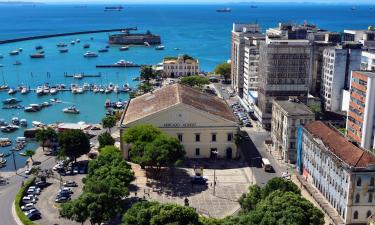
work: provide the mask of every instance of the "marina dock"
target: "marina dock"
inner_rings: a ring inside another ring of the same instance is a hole
[[[142,65],[137,64],[121,65],[111,64],[109,65],[96,65],[96,68],[132,68],[144,66]]]
[[[4,40],[0,40],[0,44],[12,43],[17,42],[30,40],[41,39],[49,38],[54,37],[68,36],[75,35],[89,34],[96,33],[115,32],[120,32],[125,31],[127,32],[133,30],[138,30],[137,27],[132,27],[134,28],[126,28],[106,29],[96,30],[84,31],[74,32],[60,33],[56,34],[42,35],[26,37],[11,39]]]
[[[101,73],[97,74],[78,74],[81,75],[79,78],[77,78],[77,74],[64,74],[64,77],[72,78],[81,79],[81,78],[92,77],[90,78],[97,77],[101,77]]]

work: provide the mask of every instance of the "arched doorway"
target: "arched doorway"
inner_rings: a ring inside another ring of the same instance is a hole
[[[226,158],[228,159],[232,159],[232,147],[231,149],[230,147],[226,149]]]

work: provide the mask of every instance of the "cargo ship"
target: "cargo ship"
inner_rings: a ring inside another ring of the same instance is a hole
[[[108,6],[106,7],[105,7],[104,11],[122,11],[123,9],[123,7],[121,6]]]

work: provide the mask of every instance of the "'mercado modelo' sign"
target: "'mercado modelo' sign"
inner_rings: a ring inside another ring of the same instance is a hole
[[[181,123],[183,124],[179,123],[166,123],[165,122],[164,127],[195,127],[196,125],[196,123]]]

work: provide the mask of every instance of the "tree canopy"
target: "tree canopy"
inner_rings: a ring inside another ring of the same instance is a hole
[[[123,225],[200,225],[199,217],[193,208],[181,206],[173,204],[162,204],[155,202],[139,202],[134,205],[124,214],[123,219]]]
[[[214,70],[215,74],[219,74],[223,76],[226,83],[230,78],[231,72],[231,64],[229,63],[222,63],[218,65],[217,65]]]
[[[113,137],[112,137],[110,133],[106,132],[103,133],[99,135],[98,136],[99,145],[99,149],[101,149],[106,146],[109,145],[114,145],[115,141]]]
[[[191,76],[183,77],[180,82],[182,84],[187,85],[193,87],[201,87],[210,83],[208,78],[196,75],[195,76]]]
[[[61,216],[81,223],[88,219],[89,219],[92,224],[100,224],[100,223],[112,220],[117,214],[123,212],[123,204],[122,199],[129,195],[128,186],[135,179],[134,174],[129,164],[124,161],[120,153],[120,150],[113,146],[106,146],[96,160],[89,161],[89,173],[83,180],[84,183],[83,192],[80,197],[70,202],[62,204],[60,211]]]
[[[143,78],[146,82],[150,82],[148,81],[157,77],[157,73],[153,70],[151,66],[142,66],[140,70],[140,76],[142,80]]]
[[[115,126],[116,124],[116,117],[114,116],[107,116],[103,118],[102,121],[103,128],[108,128],[109,130],[110,133],[111,128]]]
[[[31,149],[29,149],[24,152],[26,157],[27,155],[31,160],[33,163],[33,158],[31,158],[35,155],[35,151]]]
[[[129,151],[130,160],[141,165],[159,169],[159,168],[164,166],[169,167],[174,165],[177,161],[183,160],[185,153],[182,146],[179,141],[175,138],[162,133],[160,129],[148,124],[141,124],[128,129],[124,132],[123,136],[123,140],[127,143],[131,144],[131,147]]]
[[[56,139],[57,139],[58,136],[55,130],[49,127],[47,129],[43,128],[44,129],[38,129],[36,132],[35,137],[38,142],[41,142],[43,150],[44,152],[44,148],[47,141],[52,141]]]
[[[59,140],[59,144],[61,148],[61,150],[60,154],[66,156],[73,158],[76,160],[76,158],[88,153],[90,150],[90,143],[88,138],[83,131],[79,130],[67,130],[65,131],[60,133],[58,138]]]

